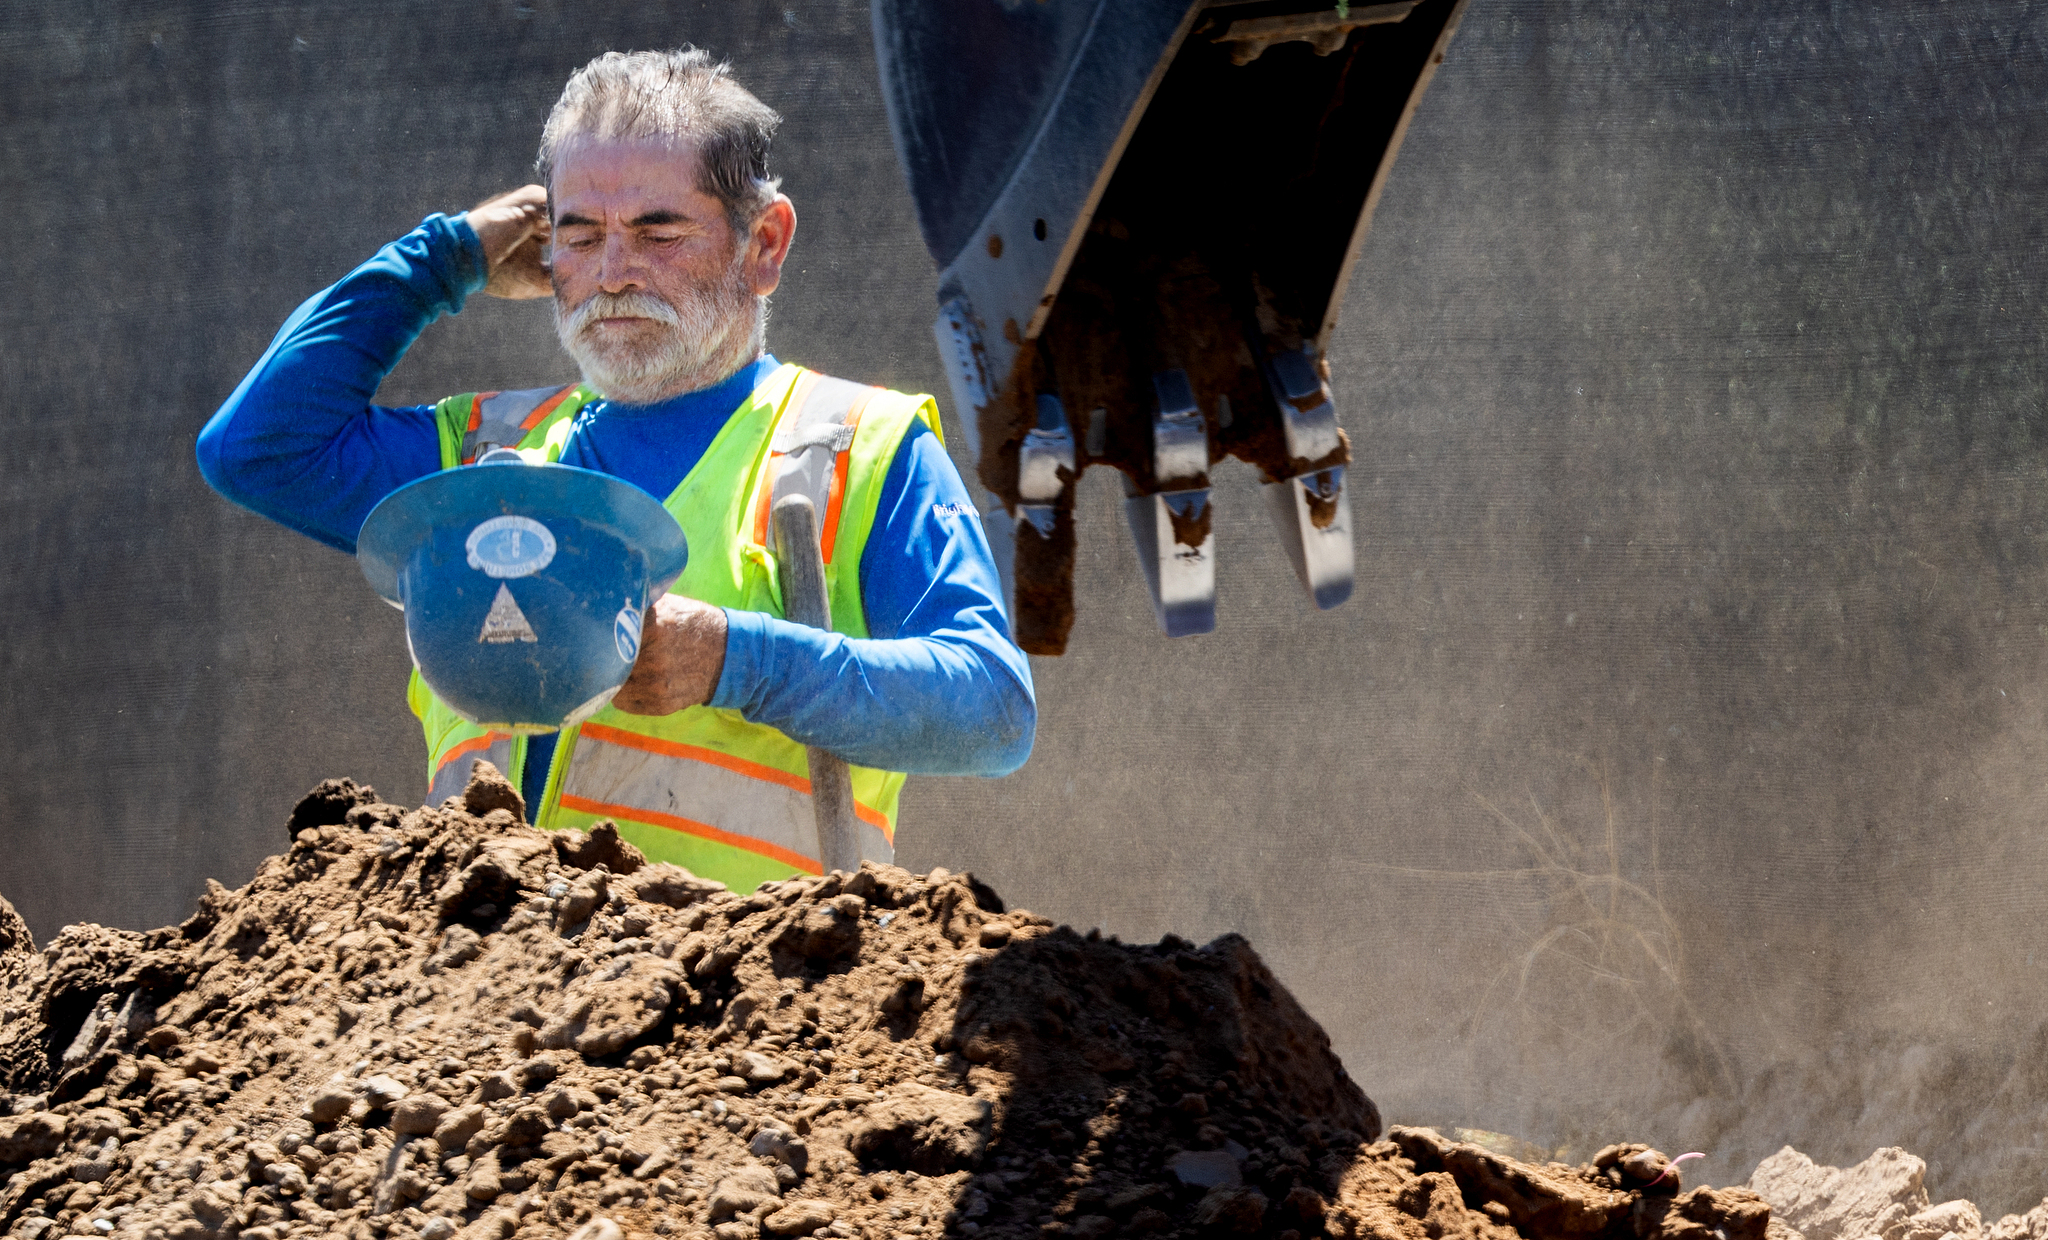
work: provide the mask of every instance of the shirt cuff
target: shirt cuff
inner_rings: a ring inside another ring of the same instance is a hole
[[[717,687],[707,705],[722,709],[741,709],[750,701],[770,662],[768,626],[769,617],[764,613],[726,608],[727,638],[724,662]]]
[[[480,239],[467,220],[467,212],[453,216],[433,215],[423,221],[423,226],[444,237],[449,244],[448,257],[451,263],[450,281],[459,292],[459,301],[482,290],[489,279],[488,259]]]

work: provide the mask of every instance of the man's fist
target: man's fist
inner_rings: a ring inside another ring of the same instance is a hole
[[[643,629],[643,641],[631,676],[612,699],[612,705],[628,714],[665,715],[708,702],[716,690],[724,664],[727,629],[724,609],[672,593],[656,601],[648,610]]]
[[[485,200],[469,211],[465,217],[484,247],[490,274],[484,293],[511,300],[552,296],[551,276],[543,254],[550,235],[546,188],[540,185],[529,185]]]

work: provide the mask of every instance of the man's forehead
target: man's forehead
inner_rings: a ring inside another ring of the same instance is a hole
[[[577,208],[584,215],[592,208],[610,211],[663,208],[683,211],[715,209],[715,200],[700,188],[700,156],[696,143],[688,141],[581,139],[564,144],[555,158],[550,193],[558,215]]]

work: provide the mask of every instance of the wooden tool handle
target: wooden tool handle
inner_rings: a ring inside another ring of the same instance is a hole
[[[785,619],[817,629],[831,629],[830,610],[815,507],[806,495],[790,495],[776,502],[772,511]],[[824,871],[858,871],[861,860],[849,767],[844,760],[817,747],[806,746],[820,855]]]

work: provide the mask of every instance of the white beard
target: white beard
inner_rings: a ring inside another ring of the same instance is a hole
[[[766,299],[753,293],[744,279],[745,246],[740,246],[727,270],[714,285],[693,287],[678,306],[646,292],[596,293],[566,312],[558,294],[554,304],[559,342],[577,363],[587,384],[609,399],[626,404],[647,404],[716,384],[760,354],[765,338]],[[614,336],[597,326],[596,320],[621,316],[640,317],[660,326],[651,333],[643,328],[630,337]]]

